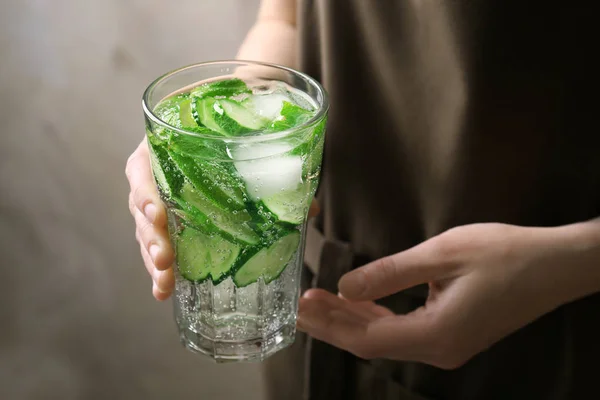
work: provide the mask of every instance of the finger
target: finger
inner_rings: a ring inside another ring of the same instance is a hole
[[[429,363],[437,358],[437,347],[433,345],[441,333],[436,324],[434,312],[422,307],[406,315],[397,315],[372,321],[368,326],[364,341],[372,357],[385,357],[390,359],[406,361],[416,361]]]
[[[153,281],[152,292],[152,293],[156,300],[161,301],[167,300],[171,295],[173,293],[169,292],[164,292],[160,289],[159,289],[157,285]]]
[[[308,216],[311,217],[317,216],[320,212],[320,207],[317,200],[315,199],[311,202],[309,211]]]
[[[145,266],[153,281],[153,294],[156,299],[161,301],[167,299],[171,294],[174,287],[174,277],[172,268],[162,271],[156,269],[153,264],[149,254],[143,246],[139,246]]]
[[[431,360],[434,356],[430,346],[432,334],[431,319],[422,308],[408,315],[382,317],[371,320],[353,318],[349,315],[352,311],[345,307],[340,307],[321,299],[301,298],[298,320],[299,328],[315,338],[352,353],[359,357],[369,359],[382,357],[399,360],[412,361]]]
[[[371,301],[351,301],[352,306],[358,310],[362,310],[378,317],[382,317],[393,316],[394,314],[392,311],[385,307],[379,305]]]
[[[379,317],[370,312],[366,308],[360,307],[354,307],[349,301],[342,299],[331,293],[321,289],[311,289],[304,294],[303,297],[306,301],[320,301],[333,308],[336,308],[345,313],[347,317],[359,322],[368,322],[368,321]]]
[[[167,229],[158,227],[152,224],[137,210],[135,214],[135,220],[137,228],[137,237],[140,244],[148,253],[154,266],[159,270],[164,270],[170,267],[174,261],[174,256],[172,247],[169,241]]]
[[[167,219],[165,210],[160,198],[154,182],[150,165],[149,154],[146,140],[144,139],[128,159],[125,172],[129,182],[133,205],[144,214],[145,217],[152,223],[158,226],[166,226]]]
[[[350,349],[355,347],[354,341],[358,334],[364,330],[369,321],[343,307],[337,307],[325,301],[316,299],[302,298],[299,303],[299,310],[297,322],[299,329],[307,333],[315,338],[344,349]]]
[[[138,210],[134,202],[133,196],[132,192],[130,192],[128,198],[128,204],[129,210],[133,218],[135,215]]]
[[[339,291],[346,298],[352,300],[375,300],[423,283],[449,277],[454,270],[448,262],[440,261],[430,249],[427,241],[420,245],[400,253],[382,258],[345,274],[339,281]]]
[[[360,302],[352,302],[339,295],[337,296],[322,289],[310,289],[304,293],[303,297],[310,299],[322,300],[333,306],[340,306],[343,304],[349,309],[369,320],[371,320],[382,317],[395,315],[390,310],[382,306],[376,304],[370,301]],[[339,303],[341,299],[343,303]]]
[[[140,242],[140,253],[141,255],[146,269],[151,278],[154,280],[155,271],[157,271],[157,270],[152,260],[150,255],[143,245]]]

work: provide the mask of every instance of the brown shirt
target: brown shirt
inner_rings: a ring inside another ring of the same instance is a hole
[[[301,69],[320,80],[329,92],[331,106],[319,199],[323,209],[320,225],[327,238],[348,242],[353,252],[366,261],[401,251],[454,226],[478,222],[501,222],[520,225],[557,226],[600,216],[600,134],[598,130],[597,68],[592,62],[598,37],[592,1],[588,6],[543,1],[403,0],[302,0],[299,9]],[[505,339],[454,372],[418,364],[383,362],[365,363],[321,344],[314,345],[309,370],[311,399],[339,398],[374,399],[408,398],[411,391],[429,399],[576,399],[595,392],[595,373],[600,358],[599,295],[564,306]],[[415,290],[388,298],[384,303],[401,313],[421,305],[427,292]],[[393,391],[381,389],[386,378],[401,386]],[[364,372],[365,364],[374,365],[372,372]]]

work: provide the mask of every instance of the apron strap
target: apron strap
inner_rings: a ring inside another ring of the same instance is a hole
[[[305,364],[307,381],[305,383],[305,391],[304,398],[312,400],[343,400],[348,398],[345,392],[349,386],[347,380],[350,375],[353,364],[352,355],[323,342],[309,338],[307,342],[306,360]],[[317,228],[315,219],[311,219],[307,225],[307,233],[304,263],[314,276],[312,285],[337,294],[337,284],[340,276],[352,269],[353,265],[353,257],[349,244],[339,241],[326,239],[322,232]]]
[[[308,268],[316,278],[313,286],[315,286],[337,294],[337,284],[340,277],[344,274],[352,270],[356,263],[355,257],[348,243],[337,240],[327,239],[316,225],[316,221],[313,219],[308,222],[307,227],[306,248],[304,262]]]

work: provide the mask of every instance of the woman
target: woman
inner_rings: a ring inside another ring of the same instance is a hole
[[[591,62],[593,11],[583,6],[554,6],[547,2],[402,0],[375,2],[359,0],[263,0],[257,21],[239,51],[238,58],[277,63],[297,68],[320,80],[329,92],[331,105],[322,180],[318,200],[321,210],[308,242],[324,244],[307,248],[307,277],[317,289],[307,290],[301,300],[298,327],[309,335],[266,362],[272,399],[577,399],[593,392],[595,364],[600,357],[600,329],[595,322],[600,303],[600,242],[600,139],[592,117],[599,104],[586,80],[595,75]],[[128,161],[127,174],[131,184],[130,208],[135,217],[142,255],[154,282],[153,294],[161,301],[171,294],[173,279],[164,211],[152,182],[144,140]]]

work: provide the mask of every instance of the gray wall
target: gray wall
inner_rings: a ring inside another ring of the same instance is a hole
[[[262,381],[257,365],[215,365],[184,350],[179,344],[172,319],[170,302],[158,303],[151,297],[151,282],[142,265],[127,204],[128,187],[123,172],[126,158],[144,134],[140,96],[148,83],[163,72],[194,62],[232,57],[255,16],[258,0],[3,0],[0,5],[0,340],[0,399],[258,399],[262,397]]]

